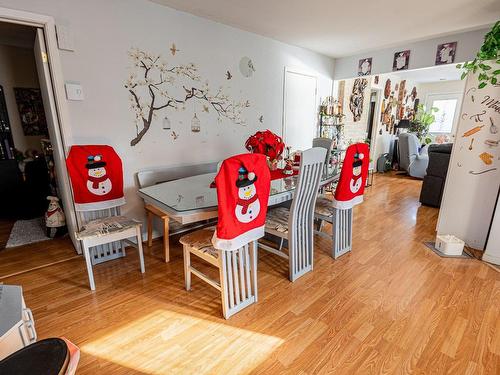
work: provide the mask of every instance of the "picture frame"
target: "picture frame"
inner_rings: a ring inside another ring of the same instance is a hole
[[[450,64],[455,62],[456,51],[457,47],[457,41],[440,44],[437,46],[435,62],[435,65],[439,65]]]
[[[395,53],[394,55],[393,64],[393,71],[397,71],[406,70],[409,68],[409,64],[411,51],[409,50],[403,50],[405,51],[400,51]]]
[[[36,88],[14,88],[14,92],[24,135],[29,136],[48,136],[48,131],[43,102],[40,89]]]
[[[358,63],[358,76],[366,76],[371,74],[372,66],[372,57],[367,58],[361,59],[360,59]]]

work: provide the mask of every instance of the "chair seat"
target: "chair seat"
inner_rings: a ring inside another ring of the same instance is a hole
[[[180,242],[184,245],[188,246],[192,249],[210,256],[217,260],[218,256],[218,250],[213,247],[212,238],[215,230],[206,229],[202,229],[190,233],[181,237]]]
[[[315,208],[315,215],[317,215],[325,217],[332,217],[334,210],[333,212],[332,200],[323,195],[317,197]]]
[[[265,227],[266,231],[279,235],[281,234],[286,235],[288,234],[288,220],[290,212],[288,208],[284,207],[280,207],[269,210],[267,214]]]
[[[111,216],[109,217],[101,218],[92,220],[85,224],[80,232],[76,233],[76,237],[78,240],[82,240],[94,237],[100,237],[116,233],[123,232],[129,229],[135,228],[142,223],[130,218],[122,216]]]

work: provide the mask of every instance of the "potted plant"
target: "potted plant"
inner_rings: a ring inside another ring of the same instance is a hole
[[[478,77],[479,83],[478,88],[481,89],[487,86],[488,82],[493,85],[496,85],[498,81],[498,75],[500,75],[500,69],[495,69],[490,65],[489,61],[496,61],[497,64],[500,64],[500,21],[497,21],[490,32],[488,32],[485,36],[484,42],[474,60],[463,64],[458,64],[457,68],[464,70],[461,77],[462,80],[471,72],[474,74],[479,73]]]
[[[432,142],[432,139],[428,135],[430,125],[435,121],[435,117],[434,113],[438,111],[438,108],[432,106],[427,112],[424,105],[420,104],[417,107],[417,111],[414,120],[410,124],[408,131],[415,134],[422,144],[423,143],[428,144]]]
[[[279,136],[269,130],[264,131],[258,131],[253,135],[248,138],[245,144],[245,148],[250,152],[263,154],[267,156],[268,163],[271,170],[275,170],[283,152],[285,144]]]

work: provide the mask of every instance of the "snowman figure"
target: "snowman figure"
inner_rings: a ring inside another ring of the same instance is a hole
[[[242,166],[238,171],[238,180],[235,182],[238,189],[238,199],[236,204],[235,213],[237,220],[243,223],[248,223],[257,218],[260,212],[260,204],[254,182],[258,179],[254,172],[248,172],[246,168]]]
[[[364,157],[364,154],[360,153],[355,155],[353,165],[353,169],[352,176],[350,182],[350,189],[353,194],[357,193],[360,189],[362,185],[362,180],[363,180],[361,176],[362,172],[362,161]]]
[[[101,196],[108,194],[112,189],[112,185],[111,181],[108,176],[105,168],[106,164],[102,159],[102,155],[97,155],[93,156],[88,156],[88,161],[85,167],[88,169],[87,188],[91,193],[96,195]]]
[[[58,197],[52,196],[48,196],[46,200],[49,200],[49,205],[45,215],[47,237],[52,238],[60,236],[66,233],[66,227],[65,216],[63,211],[60,206]]]

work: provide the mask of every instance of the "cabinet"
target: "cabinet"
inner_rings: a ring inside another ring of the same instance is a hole
[[[36,341],[37,337],[34,320],[31,310],[26,307],[22,292],[21,286],[7,285],[0,285],[0,360],[20,349]]]

